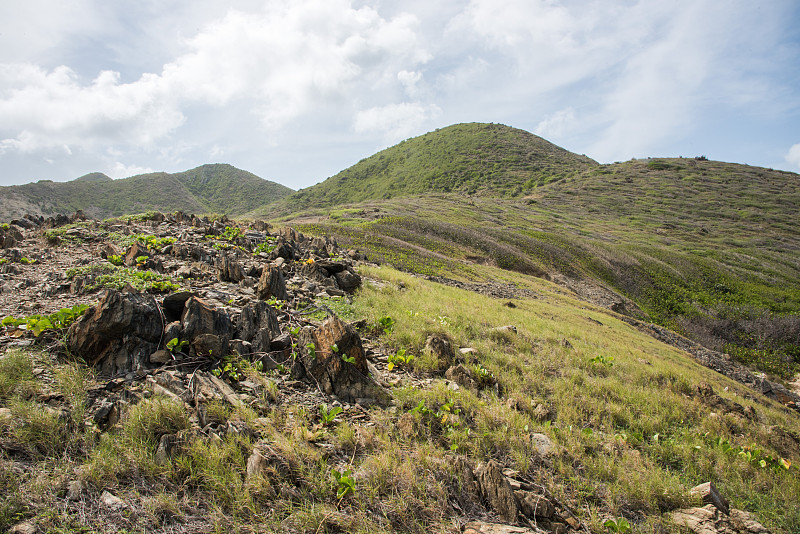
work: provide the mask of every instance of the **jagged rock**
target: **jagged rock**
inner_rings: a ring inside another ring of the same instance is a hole
[[[329,276],[339,273],[343,272],[347,267],[345,264],[328,260],[319,260],[315,261],[316,265],[327,271]]]
[[[515,496],[512,489],[503,473],[502,467],[494,460],[490,460],[485,464],[480,464],[476,469],[475,474],[482,493],[495,511],[506,521],[512,523],[516,523],[520,510]]]
[[[279,300],[288,300],[288,295],[286,289],[286,285],[282,270],[276,267],[269,267],[264,269],[257,285],[257,294],[260,299],[267,300],[273,297]]]
[[[103,399],[93,417],[94,422],[98,425],[98,427],[104,430],[110,428],[119,421],[119,413],[116,407],[116,404],[106,399]]]
[[[110,491],[104,490],[100,497],[100,502],[105,506],[110,508],[114,510],[119,510],[127,506],[123,500],[109,492]]]
[[[127,267],[132,267],[137,265],[137,258],[141,257],[145,257],[150,259],[152,255],[149,251],[146,246],[137,241],[129,248],[129,249],[125,256],[124,262]]]
[[[14,247],[23,240],[23,236],[21,232],[15,228],[10,227],[7,229],[0,228],[0,249],[9,249]]]
[[[308,280],[322,284],[331,284],[330,274],[315,261],[314,262],[303,264],[299,271],[300,275],[307,280]]]
[[[83,316],[71,326],[68,332],[67,345],[71,353],[83,358],[91,366],[97,366],[101,374],[107,375],[123,374],[151,366],[149,359],[150,355],[157,350],[163,329],[161,314],[156,302],[152,298],[137,294],[128,293],[124,294],[109,289],[96,306],[87,310]]]
[[[168,463],[173,456],[176,448],[177,440],[177,436],[166,434],[161,436],[154,458],[155,462],[160,465],[164,465]]]
[[[444,334],[432,334],[427,338],[424,350],[432,353],[437,358],[438,364],[438,369],[446,369],[455,363],[455,355],[453,346],[449,338]]]
[[[230,386],[222,380],[211,374],[198,370],[194,374],[191,384],[193,397],[196,404],[205,404],[216,399],[223,399],[233,406],[237,407],[242,405],[242,401]]]
[[[368,366],[360,337],[354,329],[333,315],[325,320],[318,330],[308,327],[301,331],[298,345],[301,350],[293,368],[293,376],[300,377],[306,375],[313,379],[324,393],[337,395],[344,402],[353,402],[359,399],[374,399],[379,402],[386,402],[388,395],[369,375]],[[353,361],[344,361],[345,357]]]
[[[728,501],[721,495],[715,485],[711,482],[707,482],[694,487],[690,490],[690,494],[701,496],[703,503],[713,505],[722,512],[727,515],[730,513]]]
[[[218,276],[221,281],[237,283],[245,278],[245,271],[241,264],[232,259],[226,254],[223,253],[218,260],[218,267],[217,265]]]
[[[190,291],[181,291],[165,296],[162,303],[162,307],[166,318],[168,322],[179,321],[183,312],[186,302],[192,297],[196,295]]]
[[[339,288],[346,292],[351,293],[361,286],[361,277],[350,268],[349,269],[333,274]]]
[[[233,335],[233,330],[230,318],[223,310],[218,310],[208,303],[195,296],[187,300],[181,319],[182,327],[182,338],[188,341],[194,353],[208,355],[210,350],[212,355],[221,357],[227,354],[228,344]]]
[[[170,351],[164,349],[160,349],[151,354],[149,360],[151,364],[158,365],[162,365],[172,360],[172,355]]]
[[[522,513],[533,520],[534,517],[548,519],[552,519],[555,513],[555,509],[552,503],[542,495],[538,495],[531,491],[519,490],[515,490],[514,493]]]
[[[470,390],[474,392],[478,392],[478,384],[474,379],[470,370],[462,364],[461,364],[448,368],[445,374],[446,378],[454,382],[460,386]]]
[[[679,510],[672,514],[673,523],[687,528],[697,534],[770,534],[769,530],[752,518],[749,513],[739,510],[731,509],[728,517],[711,503],[703,507]]]
[[[81,480],[74,480],[69,483],[67,489],[67,500],[72,501],[77,501],[81,500],[83,496],[88,490],[88,485],[85,481]]]
[[[280,335],[280,328],[275,310],[264,301],[252,302],[243,308],[239,319],[238,338],[251,343],[253,352],[267,352],[271,350],[271,340]]]
[[[546,456],[550,455],[553,450],[554,446],[553,442],[547,435],[540,433],[532,433],[531,436],[531,443],[540,456]]]

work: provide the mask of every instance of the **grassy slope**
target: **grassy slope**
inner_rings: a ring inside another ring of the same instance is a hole
[[[323,206],[436,192],[459,192],[469,194],[490,194],[498,196],[519,196],[541,184],[565,178],[598,164],[592,160],[569,152],[525,131],[497,124],[474,123],[450,126],[400,143],[363,160],[323,182],[287,197],[281,205],[283,210],[295,211],[310,206]]]
[[[535,291],[540,298],[507,302],[421,280],[388,268],[366,269],[361,272],[382,284],[366,283],[347,312],[372,324],[386,314],[396,319],[392,332],[381,336],[381,344],[416,355],[413,365],[393,371],[395,407],[370,409],[368,418],[356,410],[364,424],[346,420],[322,427],[315,411],[281,402],[282,392],[274,386],[275,377],[246,368],[248,380],[273,385],[259,402],[236,410],[214,404],[215,417],[252,430],[214,440],[200,433],[190,434],[171,461],[159,465],[155,453],[161,435],[190,427],[185,406],[157,396],[127,408],[119,426],[98,436],[81,422],[87,387],[87,371],[35,355],[8,355],[0,361],[0,407],[9,407],[13,417],[0,420],[3,442],[12,450],[0,465],[0,529],[22,518],[34,518],[42,529],[116,531],[227,530],[233,523],[239,531],[356,532],[440,532],[456,530],[455,518],[470,518],[484,513],[460,486],[456,457],[478,462],[493,458],[535,481],[573,509],[592,534],[606,532],[601,524],[608,518],[626,517],[635,525],[633,532],[677,532],[668,515],[670,511],[697,503],[687,490],[711,479],[736,508],[748,510],[775,533],[800,530],[800,480],[797,418],[761,396],[755,400],[746,388],[694,363],[679,351],[655,341],[600,310],[564,295],[560,288],[541,280],[489,267],[476,267],[484,276],[497,277]],[[446,333],[459,346],[472,346],[478,354],[469,367],[497,379],[499,395],[490,386],[479,393],[463,388],[452,390],[436,372],[428,385],[413,387],[408,373],[424,377],[434,362],[422,352],[425,336],[432,332]],[[86,480],[90,504],[106,489],[123,499],[134,513],[118,514],[64,504],[64,480]],[[754,420],[707,405],[694,390],[704,381],[723,397],[755,411]],[[258,440],[269,445],[275,464],[261,478],[245,481],[246,461]],[[62,397],[73,431],[37,400],[41,387]],[[744,447],[761,450],[761,457],[792,460],[792,468],[762,467],[737,453]],[[355,493],[342,499],[337,498],[333,470],[353,472]],[[556,445],[553,455],[542,459],[535,451],[534,432],[545,433]],[[53,382],[43,387],[33,375],[33,367],[43,368]],[[493,327],[516,324],[517,334],[493,332]],[[15,469],[11,460],[23,461],[32,469]],[[601,355],[607,363],[591,361]]]
[[[742,361],[787,378],[800,369],[800,317],[800,233],[793,223],[798,217],[800,191],[796,174],[726,163],[680,159],[668,159],[598,166],[575,176],[541,186],[522,199],[504,199],[441,194],[306,210],[293,218],[280,219],[308,232],[336,234],[340,242],[364,249],[374,257],[409,271],[466,278],[479,278],[471,264],[485,261],[509,270],[536,275],[560,273],[571,278],[609,286],[636,302],[651,320],[685,333],[715,349],[728,351]]]
[[[2,187],[0,193],[7,200],[0,205],[0,214],[4,220],[22,216],[26,213],[41,214],[69,213],[81,210],[90,215],[101,218],[154,210],[168,212],[179,210],[191,213],[223,213],[233,216],[247,212],[264,203],[279,199],[292,192],[289,188],[260,178],[248,172],[223,164],[202,166],[182,173],[153,173],[117,180],[102,180],[91,174],[70,182],[60,183],[45,181],[18,186]]]

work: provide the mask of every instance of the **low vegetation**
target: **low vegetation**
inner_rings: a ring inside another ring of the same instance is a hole
[[[748,510],[775,533],[800,530],[799,442],[797,417],[688,359],[682,352],[652,340],[611,315],[562,294],[556,286],[517,275],[518,284],[539,291],[540,299],[496,299],[425,281],[388,268],[365,268],[366,283],[352,303],[341,305],[394,354],[394,406],[366,411],[325,404],[314,410],[281,401],[282,391],[273,389],[257,403],[235,408],[223,402],[208,404],[207,418],[240,429],[221,438],[194,431],[184,404],[165,397],[145,395],[134,398],[118,424],[103,433],[81,421],[91,373],[80,364],[59,362],[42,353],[11,351],[0,358],[0,405],[10,415],[0,418],[4,457],[0,463],[0,529],[30,517],[44,530],[214,530],[330,532],[426,532],[453,529],[459,503],[464,504],[455,458],[477,463],[492,458],[532,479],[572,508],[591,533],[674,531],[668,512],[697,503],[687,490],[697,484],[712,479],[735,507]],[[424,347],[428,334],[447,335],[457,346],[473,348],[466,363],[485,379],[476,390],[450,387]],[[123,499],[126,513],[80,513],[64,499],[66,480],[84,481],[91,499],[106,490]],[[232,355],[220,375],[225,380],[246,380],[269,384],[289,369],[262,370]],[[701,384],[711,385],[718,395],[745,408],[754,418],[711,408],[697,391]],[[258,443],[269,444],[272,466],[256,479],[245,476],[247,460]],[[157,452],[162,435],[183,436],[174,457],[159,459]],[[535,434],[544,434],[554,443],[551,453],[538,452]],[[59,392],[58,401],[42,402],[44,391]],[[15,469],[21,461],[32,469]]]

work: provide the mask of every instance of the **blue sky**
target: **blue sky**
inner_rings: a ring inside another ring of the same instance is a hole
[[[0,3],[0,186],[46,179],[65,181],[96,170],[118,178],[151,171],[178,172],[206,163],[226,162],[295,189],[307,187],[400,140],[458,122],[498,122],[531,131],[567,149],[605,163],[649,156],[696,156],[800,172],[800,4],[794,0],[762,2],[732,0],[616,1],[497,0],[392,1],[372,0],[210,1],[142,0],[135,2],[29,0]]]

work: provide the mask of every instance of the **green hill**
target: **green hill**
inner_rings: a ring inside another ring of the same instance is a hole
[[[89,216],[101,218],[154,210],[169,212],[179,210],[195,213],[223,213],[233,216],[239,215],[266,203],[282,198],[292,192],[289,188],[226,164],[212,164],[175,174],[161,173],[151,173],[113,181],[101,173],[91,173],[70,182],[62,183],[47,181],[0,188],[0,218],[6,220],[26,214],[49,215],[57,213],[71,213],[81,209]]]
[[[559,180],[550,180],[523,197],[507,198],[442,193],[401,197],[306,210],[278,221],[297,225],[306,233],[335,235],[340,243],[365,250],[372,257],[411,272],[469,280],[484,278],[474,266],[484,264],[555,280],[588,300],[668,327],[757,368],[787,379],[800,369],[800,230],[796,225],[800,195],[797,174],[721,162],[675,158],[591,166]]]
[[[596,166],[596,162],[584,156],[576,155],[526,131],[497,124],[472,123],[449,126],[400,143],[363,160],[321,183],[293,194],[280,204],[282,210],[292,210],[437,192],[457,192],[472,195],[520,196],[545,183],[560,180]]]

